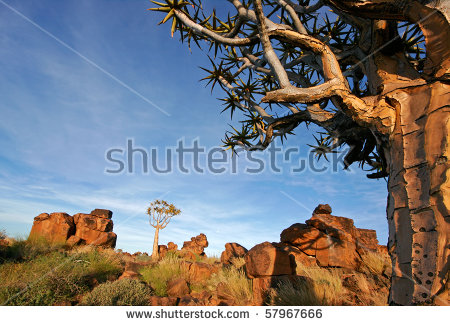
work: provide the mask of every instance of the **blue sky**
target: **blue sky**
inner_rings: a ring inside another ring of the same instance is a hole
[[[178,171],[168,174],[144,173],[138,168],[134,173],[108,174],[104,170],[112,166],[104,158],[108,149],[126,146],[127,139],[133,139],[136,146],[148,149],[157,148],[162,156],[166,148],[174,148],[180,138],[189,143],[195,140],[208,149],[221,145],[221,139],[230,122],[229,114],[220,114],[219,92],[212,92],[198,81],[206,75],[197,67],[209,65],[206,54],[194,48],[192,53],[175,38],[170,37],[169,26],[158,26],[161,15],[146,11],[152,4],[143,0],[36,1],[26,0],[0,0],[0,228],[6,229],[8,234],[26,236],[31,228],[33,217],[43,212],[88,212],[95,208],[111,208],[118,238],[117,247],[131,252],[151,250],[154,230],[148,224],[146,207],[154,199],[161,198],[173,203],[183,211],[160,234],[160,243],[175,242],[180,244],[203,231],[210,241],[207,254],[220,254],[226,242],[237,242],[249,248],[263,241],[279,241],[280,232],[291,224],[306,221],[318,203],[330,203],[335,215],[353,218],[357,227],[376,229],[381,243],[387,242],[387,224],[385,216],[386,184],[384,180],[369,180],[355,167],[349,171],[337,171],[291,173],[289,163],[282,163],[279,155],[276,163],[284,168],[279,174],[266,170],[258,175],[244,172],[247,163],[242,155],[238,158],[239,168],[237,173],[182,173]],[[283,146],[298,147],[302,156],[307,157],[313,129],[300,128]],[[269,163],[269,153],[260,153],[260,157]],[[210,6],[216,6],[222,1],[210,1]],[[199,163],[206,165],[204,156]]]

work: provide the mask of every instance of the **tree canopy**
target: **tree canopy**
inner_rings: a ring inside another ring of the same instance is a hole
[[[237,146],[250,150],[263,150],[276,138],[283,139],[302,123],[306,125],[313,123],[325,129],[317,138],[312,150],[320,157],[346,144],[350,148],[344,162],[346,168],[354,162],[374,172],[367,175],[371,178],[380,178],[388,175],[384,150],[385,132],[391,129],[395,115],[393,104],[375,97],[386,88],[387,74],[376,60],[382,60],[383,55],[396,55],[403,66],[399,74],[411,77],[427,76],[425,38],[421,28],[424,17],[414,17],[407,12],[417,6],[426,1],[374,1],[302,0],[252,1],[228,0],[230,13],[219,13],[214,9],[208,12],[200,0],[167,0],[163,2],[151,1],[158,6],[149,10],[164,12],[164,18],[160,23],[170,23],[172,36],[177,34],[190,48],[193,44],[208,51],[211,66],[202,68],[207,74],[203,80],[213,89],[219,86],[225,94],[221,99],[223,110],[230,112],[232,118],[238,110],[242,119],[226,133],[223,142],[225,147],[233,149]],[[374,23],[371,18],[381,19]]]

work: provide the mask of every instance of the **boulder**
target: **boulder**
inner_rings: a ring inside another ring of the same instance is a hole
[[[51,214],[43,213],[35,218],[29,238],[43,238],[51,242],[65,242],[70,246],[83,244],[114,248],[116,244],[117,235],[113,232],[113,223],[111,219],[112,212],[108,210],[96,209],[90,214],[79,213],[71,216],[66,213],[53,213]]]
[[[102,247],[106,247],[115,248],[116,243],[117,239],[117,235],[113,232],[104,232],[96,230],[91,229],[86,227],[81,226],[77,227],[75,235],[79,237],[88,245],[92,245]]]
[[[168,252],[169,251],[177,251],[178,249],[178,245],[177,245],[173,242],[169,242],[167,245]]]
[[[190,251],[198,255],[203,256],[205,255],[204,250],[204,248],[208,247],[208,243],[207,238],[205,234],[201,233],[200,235],[191,238],[191,241],[185,241],[181,250],[184,251]]]
[[[49,214],[43,213],[34,218],[34,221],[29,237],[31,239],[43,238],[50,242],[65,242],[70,236],[74,234],[75,230],[75,225],[72,217],[66,213],[53,213]]]
[[[357,231],[356,243],[360,254],[363,254],[364,252],[371,251],[377,251],[379,244],[378,240],[377,239],[377,235],[375,230],[365,229],[358,228]]]
[[[355,227],[352,219],[343,217],[335,216],[328,214],[314,214],[306,223],[309,227],[313,227],[335,238],[342,239],[357,238],[357,230]]]
[[[316,256],[316,250],[318,249],[322,250],[326,248],[327,244],[327,235],[321,231],[313,227],[308,227],[304,224],[295,224],[290,227],[282,232],[280,237],[282,243],[289,244],[299,249],[308,255],[312,256]]]
[[[91,211],[91,215],[108,219],[111,219],[113,214],[113,212],[109,210],[103,209],[95,209]]]
[[[231,306],[235,305],[235,299],[231,293],[230,289],[229,288],[226,283],[222,282],[220,282],[216,287],[216,295],[219,300],[219,304],[224,305]]]
[[[268,242],[259,244],[249,250],[245,256],[246,268],[247,276],[250,278],[254,278],[278,275],[293,275],[296,271],[296,267],[295,260],[286,252],[281,249],[275,244]]]
[[[167,293],[169,297],[182,297],[188,294],[189,294],[190,290],[186,281],[182,278],[175,278],[170,280],[169,280],[167,284]]]
[[[346,268],[354,270],[359,268],[361,261],[360,255],[358,254],[357,249],[355,242],[351,241],[344,241],[332,237],[327,235],[325,239],[321,239],[321,241],[317,242],[316,252],[315,256],[319,265],[322,267],[337,267]]]
[[[330,214],[332,213],[332,209],[329,204],[320,204],[314,209],[313,214]]]
[[[174,297],[167,297],[151,296],[149,301],[149,305],[152,306],[176,306],[178,302],[178,298]]]
[[[69,237],[66,242],[69,246],[73,246],[80,245],[84,243],[83,239],[80,238],[80,237],[73,235]]]
[[[284,251],[295,261],[297,275],[299,272],[299,268],[304,266],[307,267],[317,267],[317,261],[315,257],[314,256],[310,256],[306,254],[302,251],[298,249],[298,248],[288,244],[284,244],[282,243],[277,245],[278,248]]]
[[[166,255],[168,251],[168,247],[165,245],[158,245],[158,250],[159,256],[160,258],[164,258]]]
[[[357,269],[361,262],[360,256],[368,251],[379,252],[384,250],[379,246],[375,231],[366,229],[357,229],[352,219],[331,215],[331,207],[328,205],[319,205],[314,211],[313,216],[304,224],[300,223],[294,224],[281,232],[280,239],[281,243],[295,247],[307,256],[299,254],[294,249],[293,254],[297,262],[315,265],[313,261],[310,257],[313,257],[318,265],[324,267],[339,267],[353,269]]]
[[[189,281],[192,283],[197,283],[202,282],[210,278],[211,275],[218,272],[218,268],[209,264],[201,262],[194,262],[190,264],[189,263],[188,269]]]
[[[221,257],[221,262],[226,265],[228,265],[232,263],[233,258],[237,258],[244,257],[248,250],[244,247],[237,243],[226,243],[225,246],[225,251],[222,252]]]
[[[191,296],[189,295],[185,295],[179,299],[178,306],[199,306],[201,305],[199,299]]]
[[[193,298],[198,300],[199,301],[199,305],[204,306],[210,306],[211,304],[212,294],[209,292],[205,290],[204,290],[200,292],[191,293],[190,296]]]

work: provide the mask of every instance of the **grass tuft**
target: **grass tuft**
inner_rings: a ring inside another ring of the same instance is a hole
[[[157,265],[145,267],[139,271],[144,281],[149,284],[157,296],[167,296],[167,282],[172,279],[180,277],[186,280],[188,279],[188,273],[187,269],[183,266],[183,260],[179,258],[175,255],[166,255]]]

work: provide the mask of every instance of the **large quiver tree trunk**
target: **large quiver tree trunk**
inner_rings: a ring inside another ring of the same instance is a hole
[[[388,187],[389,193],[387,211],[389,226],[389,249],[393,264],[393,276],[390,297],[390,304],[399,304],[404,305],[433,303],[438,304],[448,304],[448,290],[447,286],[449,270],[450,206],[450,144],[450,85],[439,82],[433,84],[399,90],[392,95],[395,100],[398,114],[395,128],[390,140],[389,179]]]

